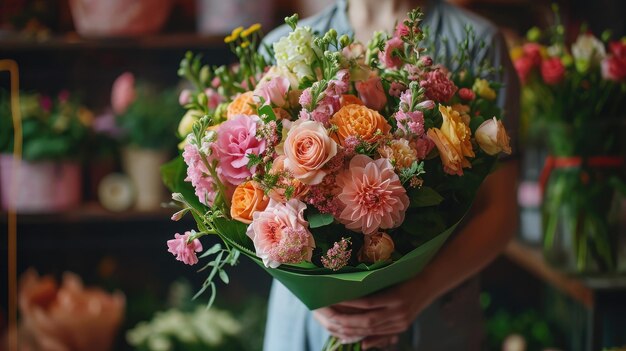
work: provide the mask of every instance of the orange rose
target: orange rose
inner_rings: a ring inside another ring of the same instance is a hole
[[[383,135],[388,134],[391,128],[383,116],[376,111],[370,109],[364,106],[355,104],[350,104],[343,107],[333,115],[330,121],[331,124],[336,126],[337,130],[334,137],[343,147],[344,141],[348,136],[355,136],[360,138],[367,143],[373,143],[380,139]]]
[[[337,143],[329,136],[327,131],[322,124],[314,121],[300,119],[294,122],[285,139],[283,150],[286,157],[284,160],[284,166],[293,176],[301,182],[308,185],[315,185],[321,183],[323,179],[326,175],[328,171],[322,169],[325,164],[337,154]]]
[[[253,106],[256,105],[253,98],[254,93],[251,91],[238,95],[228,106],[227,109],[227,118],[230,119],[235,116],[240,114],[247,115],[255,115],[257,112]]]
[[[246,224],[250,224],[252,221],[253,213],[257,211],[263,211],[267,206],[269,202],[269,198],[264,193],[263,189],[261,189],[255,181],[248,181],[237,186],[232,196],[231,215],[232,218]]]
[[[341,107],[351,104],[364,105],[363,101],[356,96],[351,94],[343,94],[341,97]]]
[[[459,113],[450,107],[440,105],[439,110],[443,118],[443,122],[440,128],[432,128],[428,130],[428,136],[435,144],[438,150],[444,166],[444,171],[449,174],[463,175],[463,168],[470,168],[471,164],[465,157],[475,157],[472,147],[471,140],[471,132],[469,128],[463,121]]]
[[[395,248],[394,242],[389,235],[383,232],[379,232],[372,235],[364,235],[364,243],[360,251],[358,257],[360,262],[371,263],[379,261],[385,261],[389,259]]]

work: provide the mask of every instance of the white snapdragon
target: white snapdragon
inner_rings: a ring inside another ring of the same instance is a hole
[[[313,34],[310,27],[298,27],[287,36],[282,38],[273,44],[276,61],[278,67],[285,67],[295,74],[299,80],[305,77],[314,77],[314,73],[311,66],[314,61],[316,55],[321,56],[322,52],[316,52],[313,43]]]

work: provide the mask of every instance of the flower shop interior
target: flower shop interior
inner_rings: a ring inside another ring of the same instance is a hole
[[[1,0],[0,5],[0,191],[1,199],[0,350],[262,350],[272,276],[244,255],[212,284],[204,284],[207,275],[217,273],[199,253],[199,264],[192,268],[172,258],[167,241],[196,227],[195,216],[180,214],[160,173],[170,171],[168,161],[181,154],[185,135],[192,132],[199,117],[187,111],[191,100],[220,109],[219,80],[198,97],[190,97],[189,71],[208,76],[210,68],[234,63],[247,34],[260,39],[294,13],[305,19],[336,3],[332,0],[109,0]],[[516,194],[517,222],[515,232],[503,251],[479,273],[480,291],[473,303],[480,306],[484,350],[626,350],[626,144],[626,2],[615,0],[446,0],[495,24],[503,35],[520,83],[520,121],[515,136],[519,166]],[[220,241],[215,235],[202,238],[205,251]],[[349,0],[350,6],[361,6],[365,0]],[[481,94],[475,86],[466,94]]]

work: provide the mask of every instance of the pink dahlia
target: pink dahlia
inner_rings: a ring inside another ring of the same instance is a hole
[[[199,240],[195,239],[189,242],[189,237],[192,233],[188,231],[183,235],[176,233],[175,238],[167,241],[168,249],[169,252],[176,256],[177,260],[189,265],[193,265],[197,263],[198,259],[196,255],[197,252],[201,252],[203,248]]]
[[[257,115],[238,115],[221,124],[217,132],[217,139],[213,146],[217,157],[220,161],[219,165],[220,175],[224,179],[231,184],[238,185],[256,172],[256,166],[248,168],[249,154],[253,154],[260,155],[265,151],[266,145],[265,139],[257,139],[257,127],[261,120]]]
[[[192,182],[191,183],[200,202],[208,206],[212,206],[216,196],[216,190],[213,179],[210,175],[209,171],[201,158],[200,152],[196,146],[188,143],[184,148],[182,155],[184,160],[187,165],[187,176],[184,181]]]
[[[338,220],[350,230],[359,231],[367,235],[375,233],[379,229],[390,229],[398,226],[403,222],[406,211],[409,205],[409,199],[391,163],[385,158],[374,160],[364,155],[356,155],[350,162],[349,168],[337,176],[337,185],[340,191],[337,197],[342,204],[343,209],[340,214]]]
[[[248,226],[247,234],[253,241],[257,256],[262,259],[266,267],[275,268],[284,263],[298,263],[304,261],[310,261],[315,244],[313,237],[308,230],[308,223],[304,218],[303,212],[307,208],[304,203],[296,199],[292,199],[282,204],[271,199],[265,210],[254,212],[252,223]]]

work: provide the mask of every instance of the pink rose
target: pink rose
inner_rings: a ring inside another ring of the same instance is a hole
[[[396,51],[402,52],[404,49],[404,43],[399,37],[394,37],[389,40],[386,43],[383,51],[379,52],[379,59],[386,67],[391,68],[399,68],[403,62]]]
[[[371,76],[370,78],[364,81],[360,81],[355,84],[359,97],[368,108],[378,111],[382,109],[387,102],[387,97],[384,91],[380,77],[376,76]]]
[[[291,172],[295,178],[308,185],[314,185],[320,183],[327,173],[322,168],[329,160],[337,154],[337,143],[330,137],[322,124],[315,121],[300,120],[294,122],[288,133],[284,143],[284,153],[286,157],[284,164],[285,168]]]
[[[254,212],[252,223],[248,226],[247,234],[253,241],[257,257],[262,259],[266,267],[275,268],[284,263],[298,263],[304,261],[310,261],[315,244],[313,237],[308,230],[308,223],[304,218],[303,213],[306,208],[304,203],[294,198],[285,203],[280,203],[272,200],[264,211]]]
[[[384,158],[373,160],[368,156],[359,154],[353,157],[348,168],[337,176],[336,180],[338,192],[337,197],[343,207],[341,213],[337,219],[348,229],[370,235],[381,229],[388,229],[397,227],[403,222],[406,211],[409,205],[409,200],[397,174],[394,172],[394,168],[388,159]]]
[[[256,139],[258,124],[261,120],[257,115],[237,115],[220,125],[217,131],[217,139],[213,145],[216,156],[219,161],[219,172],[223,179],[234,185],[238,185],[256,172],[256,166],[248,168],[249,154],[253,154],[260,155],[265,151],[266,145],[265,139]]]
[[[552,85],[558,84],[564,78],[565,72],[565,68],[562,63],[561,59],[557,57],[553,57],[545,60],[541,64],[541,72],[543,79],[547,84]]]
[[[258,85],[254,92],[254,95],[256,99],[262,98],[265,105],[270,104],[270,103],[277,107],[282,107],[286,105],[287,101],[287,95],[290,85],[289,79],[285,78],[286,77],[275,76],[266,81],[264,80]]]
[[[167,241],[168,251],[169,252],[176,256],[177,260],[189,265],[193,265],[197,263],[198,259],[196,255],[197,252],[201,252],[203,248],[199,240],[195,239],[188,243],[189,236],[193,233],[187,231],[183,236],[178,233],[175,234],[175,238]]]
[[[495,155],[501,152],[509,154],[511,153],[511,149],[509,145],[509,138],[501,121],[494,118],[487,120],[481,124],[475,133],[475,139],[483,151],[490,155]]]
[[[389,235],[383,232],[379,232],[365,237],[364,243],[358,255],[360,262],[373,263],[380,261],[385,261],[389,259],[395,248],[394,242]]]
[[[135,99],[136,95],[135,88],[135,79],[133,74],[129,72],[125,72],[117,78],[114,82],[112,87],[111,98],[111,104],[114,112],[119,115],[124,113],[130,105]]]

